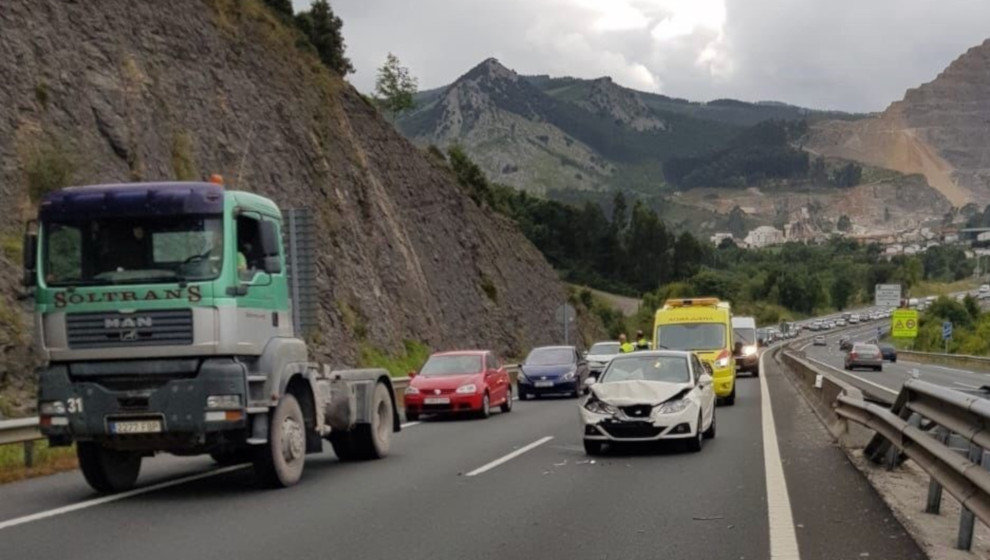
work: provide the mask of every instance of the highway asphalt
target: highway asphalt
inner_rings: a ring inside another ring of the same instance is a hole
[[[772,533],[768,519],[768,488],[785,489],[782,508],[780,491],[770,493],[777,512],[774,539],[780,543],[793,533],[801,558],[924,558],[871,487],[833,443],[774,361],[768,359],[765,374],[777,439],[767,443],[760,378],[739,378],[737,405],[717,408],[717,436],[695,455],[673,445],[620,449],[604,457],[590,458],[582,451],[575,399],[517,402],[512,414],[495,413],[489,420],[429,420],[408,426],[394,438],[391,456],[369,463],[339,463],[330,451],[310,457],[301,484],[285,490],[259,490],[247,468],[211,475],[214,468],[207,459],[162,457],[149,460],[140,483],[146,491],[98,504],[77,471],[0,486],[0,559],[230,559],[419,558],[769,559]],[[780,458],[774,466],[763,446],[779,448]],[[183,475],[206,472],[207,477],[181,483]],[[169,480],[181,481],[158,490],[152,485]],[[771,473],[779,469],[784,475],[780,488]]]

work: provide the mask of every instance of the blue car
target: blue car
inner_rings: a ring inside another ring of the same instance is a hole
[[[590,373],[587,362],[574,346],[548,346],[534,348],[521,366],[517,382],[519,399],[523,400],[548,395],[565,395],[577,398],[581,395],[584,381]]]

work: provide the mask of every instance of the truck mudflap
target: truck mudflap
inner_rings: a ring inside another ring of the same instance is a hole
[[[336,370],[329,372],[330,383],[346,383],[349,390],[345,391],[337,391],[338,386],[332,388],[332,403],[340,403],[340,407],[328,406],[327,416],[328,422],[334,430],[348,430],[356,424],[370,424],[373,412],[372,406],[375,386],[379,383],[384,384],[388,390],[393,411],[393,432],[400,432],[401,426],[397,407],[395,391],[389,374],[385,369],[366,369]],[[342,400],[346,397],[346,406]]]
[[[41,432],[54,441],[64,444],[72,440],[127,441],[129,448],[143,440],[150,447],[160,447],[164,439],[174,440],[171,445],[190,446],[202,444],[206,434],[225,431],[245,431],[247,419],[243,413],[219,419],[207,410],[207,397],[213,395],[238,395],[244,404],[247,398],[244,366],[229,358],[216,358],[205,360],[143,360],[112,362],[90,362],[82,364],[54,364],[39,371],[39,403],[61,403],[62,414],[41,415]],[[128,428],[152,426],[144,433],[136,432],[125,434],[117,428],[121,422],[151,422],[151,424],[127,424]]]

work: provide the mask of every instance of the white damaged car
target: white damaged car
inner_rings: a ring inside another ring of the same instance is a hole
[[[600,454],[605,446],[612,442],[647,442],[665,440],[684,440],[691,451],[701,451],[703,440],[715,437],[715,398],[710,370],[694,353],[682,351],[642,351],[614,357],[597,380],[590,378],[585,382],[587,395],[579,404],[585,451],[590,455]]]

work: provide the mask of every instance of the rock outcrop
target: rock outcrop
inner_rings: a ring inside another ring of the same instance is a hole
[[[318,213],[320,329],[314,336],[317,357],[337,365],[354,365],[365,346],[389,353],[402,352],[404,340],[417,340],[436,348],[483,346],[514,358],[532,345],[556,341],[554,312],[566,295],[553,270],[510,221],[478,206],[467,197],[445,166],[431,159],[398,134],[356,90],[322,65],[300,34],[269,11],[260,0],[173,0],[169,2],[67,2],[60,0],[8,0],[0,13],[0,205],[5,213],[0,234],[14,249],[0,253],[0,316],[7,307],[18,309],[16,247],[21,221],[33,212],[29,192],[66,176],[75,184],[137,180],[198,179],[216,172],[226,176],[229,187],[257,192],[275,199],[283,208],[306,206]],[[17,319],[0,323],[0,391],[27,378],[30,365],[23,359],[25,314],[14,310]]]
[[[819,124],[813,129],[806,147],[811,151],[830,156],[846,158],[907,173],[923,173],[931,185],[958,207],[973,201],[982,206],[990,202],[990,77],[990,39],[972,48],[953,62],[933,81],[907,91],[903,99],[893,103],[877,117],[854,122],[828,122]]]

